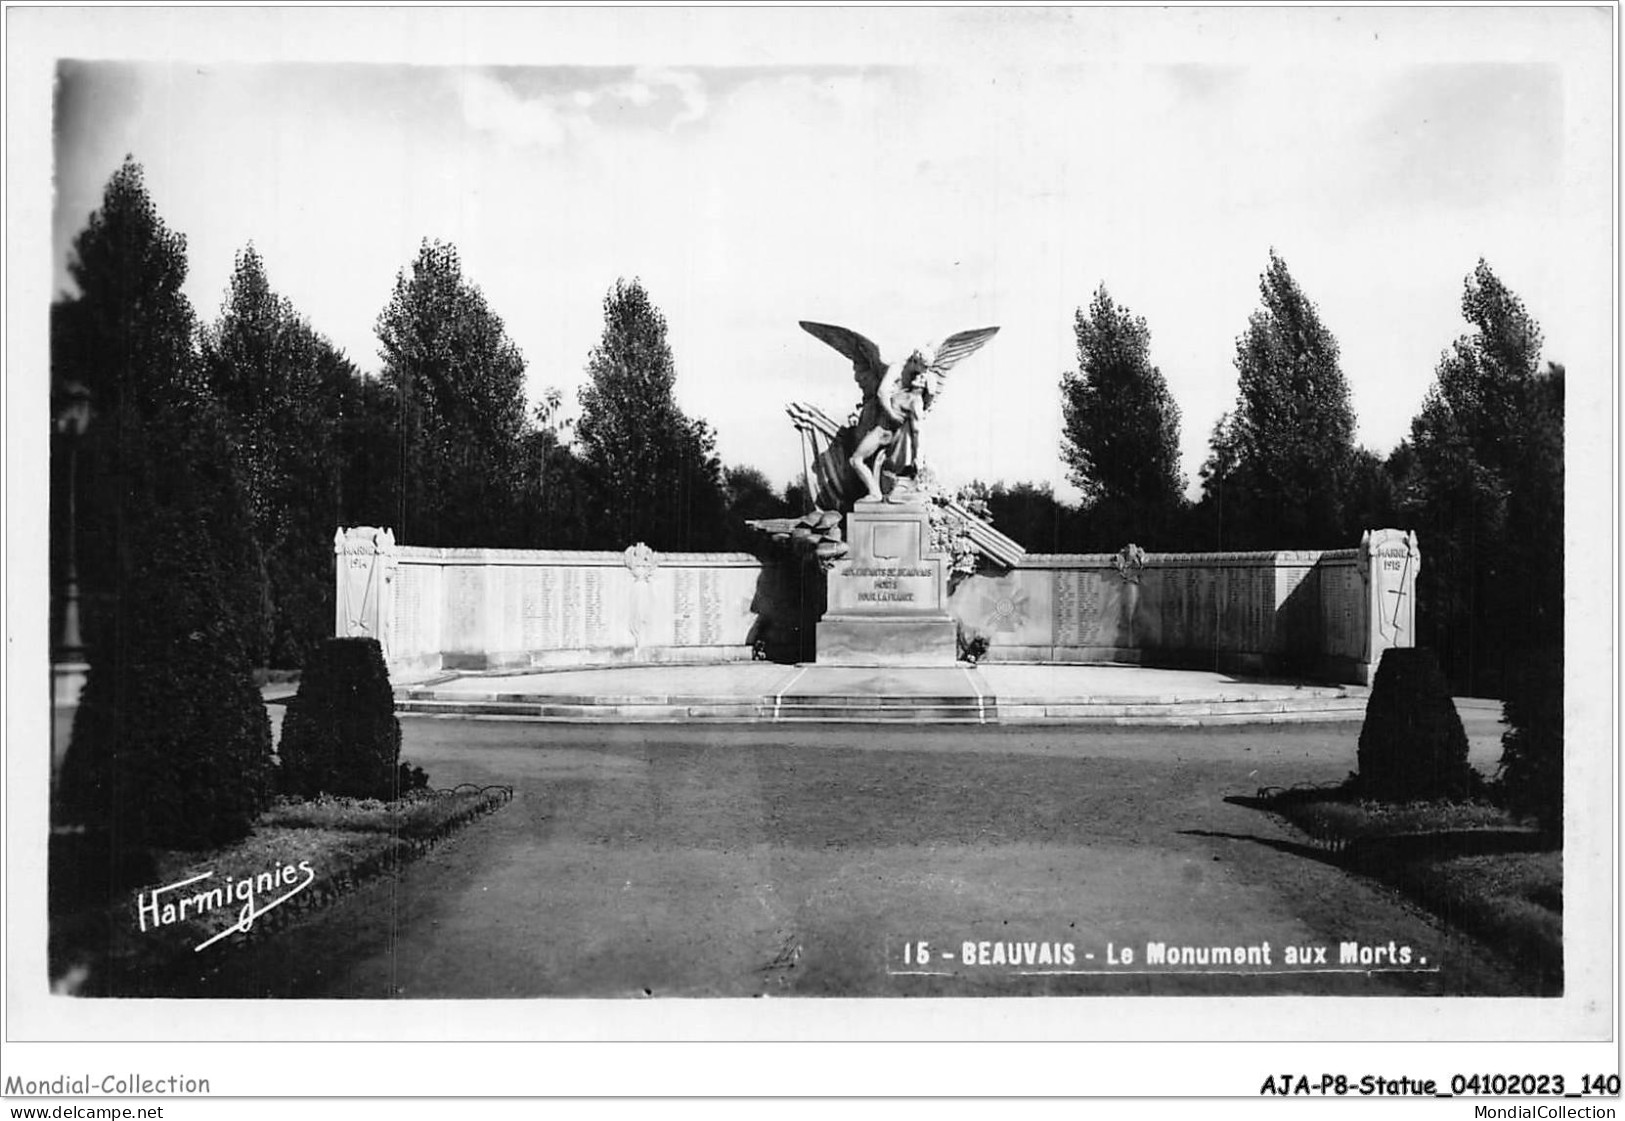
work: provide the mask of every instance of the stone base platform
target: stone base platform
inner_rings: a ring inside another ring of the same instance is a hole
[[[825,616],[815,627],[819,667],[873,666],[954,667],[957,663],[957,633],[955,619],[943,613],[940,617],[920,616]]]
[[[866,723],[1202,725],[1364,720],[1367,688],[1235,677],[1223,674],[1110,665],[1024,665],[1007,663],[932,667],[785,665],[754,661],[707,666],[673,665],[447,675],[415,683],[396,683],[397,711],[403,714],[570,721],[641,722],[807,722]]]

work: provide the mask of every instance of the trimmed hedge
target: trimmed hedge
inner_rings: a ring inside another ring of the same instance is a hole
[[[1498,774],[1499,792],[1505,805],[1515,813],[1533,816],[1547,834],[1560,838],[1563,832],[1564,718],[1564,655],[1561,645],[1530,648],[1522,665],[1513,673],[1504,706],[1504,722],[1509,726],[1503,737],[1503,753]]]
[[[401,729],[394,712],[394,699],[380,645],[374,638],[330,638],[307,655],[300,686],[285,715],[280,746],[279,786],[286,794],[310,798],[322,793],[343,797],[395,800],[403,783],[400,768]]]
[[[272,769],[270,728],[262,696],[254,683],[243,617],[233,608],[231,591],[242,581],[212,535],[198,531],[197,504],[189,495],[147,512],[141,524],[128,527],[128,549],[120,560],[120,584],[102,641],[92,648],[90,672],[75,718],[61,779],[61,809],[67,820],[106,834],[111,851],[121,852],[134,845],[197,850],[241,839],[270,798]]]
[[[1384,652],[1374,683],[1358,745],[1358,773],[1353,784],[1362,797],[1395,802],[1466,797],[1476,793],[1480,782],[1467,761],[1469,743],[1433,650],[1423,648],[1394,648]]]

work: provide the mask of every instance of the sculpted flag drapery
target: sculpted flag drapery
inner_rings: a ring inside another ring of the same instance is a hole
[[[983,346],[1000,328],[990,327],[956,333],[941,343],[916,348],[902,362],[886,363],[875,343],[845,327],[802,321],[802,328],[853,361],[854,377],[863,395],[855,424],[831,438],[831,448],[851,446],[845,459],[856,479],[857,487],[848,487],[839,482],[829,488],[845,509],[849,490],[861,490],[856,501],[880,501],[883,497],[881,471],[888,467],[899,482],[893,491],[893,500],[911,490],[919,468],[919,423],[946,384],[946,376],[953,366]]]

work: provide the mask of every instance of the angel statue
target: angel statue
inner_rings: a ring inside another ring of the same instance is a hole
[[[855,378],[863,395],[854,427],[854,445],[847,460],[867,493],[857,501],[882,501],[880,473],[888,467],[899,480],[912,479],[918,472],[920,422],[946,384],[946,375],[953,366],[983,346],[1000,328],[990,327],[956,333],[940,343],[914,349],[902,362],[886,363],[875,343],[847,328],[803,321],[801,327],[852,361]]]

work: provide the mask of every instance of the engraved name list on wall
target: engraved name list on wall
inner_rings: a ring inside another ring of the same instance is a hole
[[[677,645],[714,645],[723,642],[721,574],[715,572],[687,569],[676,572],[674,581],[673,643]]]

